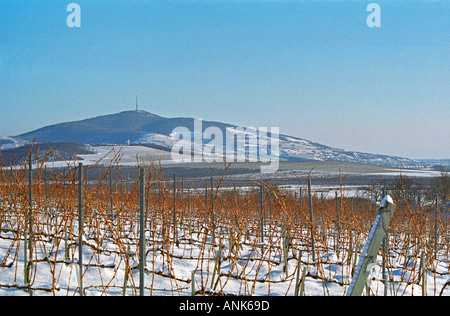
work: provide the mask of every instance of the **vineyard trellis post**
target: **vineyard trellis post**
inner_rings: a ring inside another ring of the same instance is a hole
[[[31,284],[30,272],[32,269],[32,261],[33,245],[32,240],[33,242],[33,191],[32,186],[33,182],[32,165],[32,154],[30,151],[29,158],[29,162],[28,160],[29,166],[28,174],[29,190],[29,212],[28,216],[29,221],[28,225],[29,225],[28,229],[29,231],[28,235],[29,241],[29,256],[30,268],[26,267],[26,280],[29,287],[29,292],[30,296],[33,296],[33,292],[31,289]],[[25,242],[26,244],[26,239]]]
[[[64,260],[68,260],[69,258],[68,236],[67,231],[67,226],[65,226],[64,229]],[[64,167],[63,174],[63,207],[62,205],[63,212],[66,212],[66,183],[67,171]]]
[[[195,270],[191,272],[191,296],[195,296]]]
[[[439,211],[438,198],[436,195],[435,202],[435,216],[434,235],[434,256],[436,260],[437,258],[437,249],[439,236],[438,235],[438,229]]]
[[[260,209],[261,215],[260,213],[261,219],[261,245],[262,249],[263,249],[264,237],[264,199],[264,187],[261,183],[260,190]],[[262,251],[263,253],[263,250]]]
[[[210,178],[211,192],[211,208],[212,230],[212,244],[215,245],[215,233],[216,227],[215,223],[214,204],[214,188],[213,177]]]
[[[110,220],[113,221],[114,216],[113,211],[114,213],[113,196],[113,190],[112,175],[112,171],[108,172],[109,179],[109,183],[110,201]]]
[[[79,237],[78,241],[79,259],[78,257],[80,278],[79,283],[79,292],[80,296],[83,296],[83,270],[83,249],[82,245],[83,245],[82,241],[83,237],[83,215],[84,217],[83,210],[83,164],[79,162],[78,183],[78,223]]]
[[[388,292],[388,279],[386,265],[387,249],[387,239],[385,238],[383,238],[382,245],[383,253],[382,268],[382,272],[384,288],[384,296],[387,296]]]
[[[129,268],[130,254],[130,245],[128,244],[126,249],[125,260],[125,266],[124,279],[124,283],[123,287],[122,296],[125,296],[128,282],[128,275],[130,267]]]
[[[339,204],[338,194],[336,190],[335,192],[335,195],[336,203],[335,207],[336,211],[336,228],[335,226],[336,232],[336,243],[335,248],[337,252],[337,256],[339,257],[340,241],[340,225]]]
[[[425,265],[425,259],[424,252],[422,249],[420,259],[420,274],[419,274],[422,278],[422,296],[427,296],[427,273]]]
[[[296,278],[295,285],[294,296],[298,296],[299,295],[300,281],[300,277],[301,263],[302,251],[300,250],[298,250],[298,260],[297,265]]]
[[[384,288],[384,296],[387,296],[388,292],[388,278],[386,266],[387,259],[388,253],[388,234],[386,231],[386,234],[383,239],[382,244],[383,259],[382,260],[382,273]],[[386,196],[386,187],[383,187],[382,192],[382,197]]]
[[[307,182],[308,192],[309,202],[310,222],[311,244],[313,261],[315,264],[315,256],[316,258],[315,251],[314,233],[313,229],[314,224],[313,209],[312,195],[311,188],[311,180],[309,176],[308,175]]]
[[[378,214],[373,225],[361,254],[355,273],[353,277],[346,296],[360,296],[362,293],[371,270],[381,245],[387,233],[387,230],[395,208],[392,198],[387,194],[381,202]]]
[[[176,216],[177,218],[176,209],[176,175],[174,172],[173,179],[173,238],[174,242],[178,245],[179,244],[178,241],[177,226],[176,221],[177,221]]]
[[[144,277],[145,255],[145,249],[144,245],[145,241],[145,225],[144,221],[145,217],[145,177],[144,168],[141,167],[140,170],[140,212],[139,223],[140,227],[139,234],[139,252],[140,256],[139,265],[139,279],[140,277],[139,290],[140,296],[144,296]]]

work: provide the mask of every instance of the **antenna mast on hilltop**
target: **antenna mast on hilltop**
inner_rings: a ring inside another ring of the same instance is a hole
[[[136,112],[138,112],[138,98],[136,94]]]

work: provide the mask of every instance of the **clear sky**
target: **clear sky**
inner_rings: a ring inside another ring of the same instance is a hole
[[[327,145],[351,150],[416,158],[450,158],[450,1],[276,1],[256,0],[134,1],[97,0],[75,1],[55,0],[47,1],[1,0],[0,5],[0,136],[18,135],[47,125],[133,109],[137,94],[141,109],[166,117],[188,116],[246,126],[279,127],[281,133],[304,138]],[[79,3],[81,10],[81,28],[69,28],[65,22],[69,14],[65,9],[70,2]],[[381,10],[381,27],[368,28],[366,6],[372,2],[379,3]]]

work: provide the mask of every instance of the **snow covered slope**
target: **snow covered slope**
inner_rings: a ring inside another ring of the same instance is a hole
[[[29,144],[29,142],[23,139],[16,137],[0,137],[0,149],[3,150],[7,150],[23,146],[27,144]]]
[[[87,144],[145,144],[161,150],[170,151],[174,144],[179,140],[177,136],[173,134],[173,130],[178,127],[184,127],[194,132],[194,119],[184,117],[166,118],[144,111],[126,111],[114,114],[101,116],[80,121],[62,123],[45,127],[11,138],[0,138],[3,150],[17,146],[21,144],[35,140],[42,143],[57,142],[75,142]],[[284,161],[327,161],[332,160],[385,165],[401,167],[418,165],[417,161],[407,158],[358,152],[331,147],[296,137],[280,134],[279,139],[279,160]],[[227,129],[233,129],[238,126],[225,123],[210,121],[202,121],[202,131],[210,127],[219,128],[225,136]],[[207,139],[202,142],[207,143],[211,140]],[[279,131],[282,132],[282,126]]]

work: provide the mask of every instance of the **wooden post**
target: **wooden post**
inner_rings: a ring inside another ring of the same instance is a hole
[[[336,228],[337,232],[336,241],[336,248],[338,258],[339,256],[340,250],[339,252],[340,246],[340,224],[339,203],[338,195],[337,191],[335,191],[336,207]]]
[[[384,296],[387,296],[388,292],[388,278],[386,268],[386,259],[388,255],[387,250],[387,240],[385,237],[382,242],[383,255],[382,266],[382,271],[384,287]]]
[[[262,184],[260,187],[260,208],[261,214],[260,212],[261,220],[261,224],[260,222],[261,228],[261,240],[262,246],[263,248],[264,238],[264,187]]]
[[[420,274],[422,278],[422,296],[427,296],[427,273],[425,265],[425,259],[423,249],[421,253],[420,268]]]
[[[282,231],[282,242],[283,254],[284,266],[283,270],[287,278],[288,274],[288,263],[289,243],[289,236],[287,232],[287,221],[285,215],[286,214],[282,214],[282,226],[283,224]]]
[[[298,261],[296,275],[296,280],[295,287],[294,296],[298,296],[299,295],[300,283],[300,278],[301,262],[302,252],[300,249],[298,252]]]
[[[29,288],[29,292],[30,296],[33,296],[33,292],[30,287],[31,278],[30,275],[30,271],[32,271],[32,265],[33,243],[33,190],[32,186],[33,182],[32,159],[32,154],[30,151],[29,160],[29,170],[28,174],[29,188],[29,232],[29,253],[30,265],[30,269],[27,269],[27,281]]]
[[[435,260],[437,258],[438,238],[439,238],[438,233],[438,226],[439,212],[438,199],[436,196],[435,201],[435,218],[434,237],[434,256]]]
[[[139,234],[139,248],[140,254],[139,267],[140,275],[139,273],[140,281],[139,286],[140,296],[144,296],[144,278],[145,256],[145,227],[144,223],[145,215],[145,174],[142,166],[140,169],[140,212],[139,223],[140,227]]]
[[[67,171],[64,167],[63,174],[63,213],[66,213],[66,183]],[[67,227],[68,226],[65,226],[64,231],[64,260],[68,260],[69,256],[68,242]]]
[[[387,194],[381,202],[379,211],[371,230],[367,241],[364,247],[354,275],[348,290],[347,296],[361,296],[372,266],[375,260],[382,242],[386,235],[387,229],[395,209],[392,198]]]
[[[24,232],[24,265],[23,269],[24,275],[24,284],[28,284],[29,283],[28,262],[28,236],[27,229],[25,229]]]
[[[315,264],[315,251],[314,234],[313,230],[314,222],[313,212],[312,199],[311,184],[311,180],[309,176],[308,175],[307,181],[308,191],[309,201],[310,221],[311,222],[310,225],[311,243],[312,251],[313,261]]]
[[[303,270],[302,277],[302,279],[300,287],[300,296],[304,296],[305,288],[305,282],[307,269],[306,266]]]
[[[382,271],[384,287],[384,296],[387,296],[388,292],[388,279],[386,267],[386,263],[388,254],[388,238],[387,240],[388,235],[386,231],[386,234],[382,242],[382,250],[383,254],[382,265]],[[384,198],[386,195],[386,187],[383,187],[382,192]],[[371,206],[372,208],[372,203]]]
[[[173,179],[173,239],[174,243],[178,246],[179,245],[178,240],[177,228],[176,221],[176,175],[174,172]]]
[[[112,171],[110,171],[109,174],[109,185],[110,203],[110,213],[111,223],[113,223],[113,192],[112,175]]]
[[[78,258],[80,278],[79,283],[79,292],[80,296],[83,296],[83,281],[82,283],[83,275],[83,250],[82,246],[83,230],[83,220],[84,222],[83,215],[83,167],[82,163],[79,163],[78,180],[78,217],[78,225],[79,235],[78,240],[79,260]]]
[[[64,260],[69,260],[69,254],[68,239],[67,226],[64,230],[64,246],[65,244],[64,249],[65,247],[64,256]]]
[[[214,204],[214,190],[213,177],[210,178],[211,192],[211,210],[212,228],[212,241],[213,247],[215,244],[215,227],[216,229],[215,223]]]
[[[125,265],[124,282],[122,296],[125,296],[126,294],[126,290],[128,282],[129,264],[129,258],[130,250],[130,246],[128,245],[127,247],[125,261]]]
[[[192,271],[191,276],[191,296],[195,296],[195,271]]]
[[[217,254],[216,252],[216,257],[215,266],[213,271],[213,275],[211,281],[211,287],[214,291],[216,287],[216,285],[218,283],[214,284],[214,283],[216,272],[217,272],[218,279],[217,281],[220,279],[220,268],[222,252],[222,244],[223,243],[219,242],[219,248]]]

